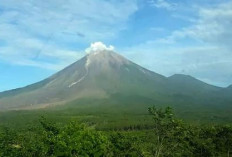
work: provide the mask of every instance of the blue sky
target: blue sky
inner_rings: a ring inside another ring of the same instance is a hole
[[[135,62],[153,71],[157,72],[166,76],[170,76],[176,73],[187,74],[214,85],[225,87],[232,83],[232,1],[226,0],[193,0],[195,1],[184,0],[83,0],[0,0],[0,91],[2,91],[24,86],[41,80],[51,75],[84,56],[87,48],[94,42],[100,41],[107,45],[114,45],[115,51]]]

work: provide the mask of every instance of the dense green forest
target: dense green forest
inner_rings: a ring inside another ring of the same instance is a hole
[[[96,129],[95,124],[85,124],[73,121],[61,125],[43,117],[41,117],[39,121],[40,125],[34,125],[21,130],[10,127],[1,127],[0,138],[0,156],[5,157],[24,157],[39,156],[43,157],[48,156],[62,156],[64,157],[75,156],[137,156],[174,157],[183,156],[189,157],[193,156],[206,157],[214,157],[223,156],[228,157],[232,155],[232,127],[229,125],[193,125],[176,118],[171,108],[168,107],[164,109],[152,107],[148,109],[153,125],[140,125],[130,126],[119,129],[111,129],[107,130]]]

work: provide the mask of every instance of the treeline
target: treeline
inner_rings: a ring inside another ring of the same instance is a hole
[[[128,131],[98,131],[90,126],[73,122],[63,126],[58,125],[48,121],[44,118],[41,118],[40,123],[40,127],[26,130],[23,132],[18,132],[5,128],[0,131],[0,156],[5,157],[57,157],[65,157],[78,156],[82,157],[94,156],[98,157],[102,156],[111,157],[147,156],[164,157],[224,157],[232,156],[232,127],[228,125],[194,126],[185,123],[174,116],[171,108],[159,109],[154,107],[148,109],[153,119],[154,123],[152,128],[147,128],[149,132],[148,138],[142,138],[136,134],[134,130],[138,130],[143,131],[140,126],[125,129]]]
[[[117,131],[115,132],[120,131],[136,131],[149,130],[154,128],[154,126],[146,124],[145,125],[141,124],[135,124],[133,125],[131,124],[127,126],[116,126],[114,127],[110,126],[112,127],[101,128],[97,130],[106,131]]]

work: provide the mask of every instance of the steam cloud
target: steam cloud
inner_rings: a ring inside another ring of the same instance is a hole
[[[107,47],[104,43],[100,42],[93,42],[95,43],[91,43],[90,47],[85,50],[85,51],[87,54],[95,52],[104,51],[105,50],[109,51],[113,51],[114,49],[115,48],[111,45],[110,45]]]

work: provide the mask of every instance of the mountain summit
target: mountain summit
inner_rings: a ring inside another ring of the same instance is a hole
[[[13,90],[0,93],[0,109],[17,109],[38,108],[45,107],[56,104],[64,104],[70,101],[82,98],[95,98],[100,99],[105,98],[109,98],[111,94],[130,92],[131,87],[138,90],[142,84],[146,83],[146,78],[150,80],[155,76],[159,80],[165,79],[163,76],[156,74],[141,67],[135,64],[116,53],[111,50],[103,49],[105,50],[96,50],[88,54],[84,57],[59,72],[48,78],[42,81],[28,86],[23,88]]]
[[[113,47],[104,47],[100,42],[94,45],[91,45],[91,49],[86,50],[88,54],[76,62],[48,78],[40,82],[22,88],[0,93],[0,110],[23,109],[35,109],[67,104],[71,102],[77,106],[82,100],[86,100],[86,103],[93,104],[93,105],[98,101],[109,105],[113,104],[117,106],[117,104],[124,105],[152,105],[156,104],[185,105],[211,105],[209,104],[217,105],[218,100],[222,99],[224,97],[217,94],[223,90],[219,87],[211,86],[192,77],[184,75],[175,75],[168,78],[154,72],[148,70],[130,61],[113,51]],[[213,101],[215,97],[217,95],[217,100]],[[223,105],[228,105],[225,101]]]

